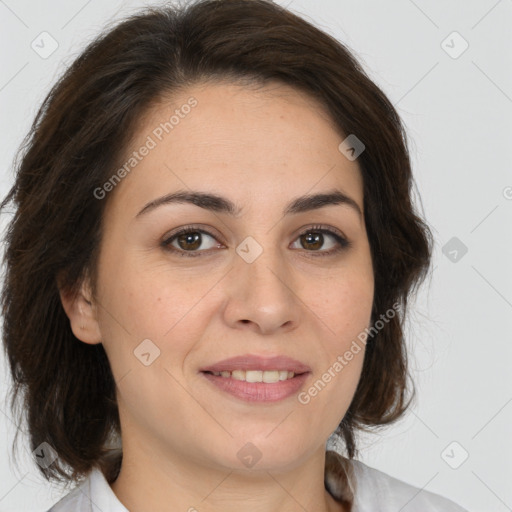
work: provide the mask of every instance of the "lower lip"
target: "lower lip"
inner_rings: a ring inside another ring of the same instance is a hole
[[[300,374],[290,379],[273,383],[258,382],[254,383],[243,381],[202,372],[203,375],[214,385],[221,390],[230,394],[242,400],[250,402],[276,402],[287,398],[297,393],[303,385],[309,374],[309,373]]]

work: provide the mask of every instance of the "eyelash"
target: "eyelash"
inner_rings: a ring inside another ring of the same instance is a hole
[[[352,242],[349,241],[340,234],[332,230],[318,225],[314,225],[303,231],[297,236],[296,240],[302,236],[309,233],[318,233],[327,234],[333,237],[338,244],[338,246],[328,251],[305,251],[309,253],[314,257],[332,256],[352,246]],[[185,251],[171,246],[171,243],[180,236],[185,234],[198,233],[206,234],[216,240],[216,237],[211,233],[205,230],[191,226],[186,226],[162,242],[163,249],[176,254],[182,257],[197,257],[204,256],[200,253],[208,252],[208,250],[198,251]]]

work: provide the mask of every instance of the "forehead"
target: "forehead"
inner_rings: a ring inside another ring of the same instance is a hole
[[[209,83],[192,86],[155,104],[141,120],[127,149],[123,154],[119,165],[133,164],[115,190],[115,203],[130,207],[130,203],[140,203],[177,189],[205,190],[221,192],[246,208],[254,206],[260,208],[287,203],[289,198],[332,188],[341,189],[356,200],[362,209],[362,176],[357,162],[348,160],[337,148],[345,136],[337,128],[323,107],[309,96],[286,85],[274,84],[256,88],[226,83]]]

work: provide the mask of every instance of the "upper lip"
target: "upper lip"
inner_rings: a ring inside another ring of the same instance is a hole
[[[297,374],[305,373],[311,371],[310,367],[296,360],[286,356],[277,356],[269,357],[247,354],[226,359],[200,369],[203,372],[217,372],[239,370],[265,370],[291,371]]]

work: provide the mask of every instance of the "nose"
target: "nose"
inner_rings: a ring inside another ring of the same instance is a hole
[[[238,256],[234,264],[235,268],[229,273],[226,287],[227,301],[224,312],[225,321],[233,328],[240,329],[247,329],[262,334],[284,333],[296,329],[299,324],[299,320],[304,313],[302,303],[294,285],[292,272],[287,268],[277,250],[264,250],[256,260],[250,263]]]

